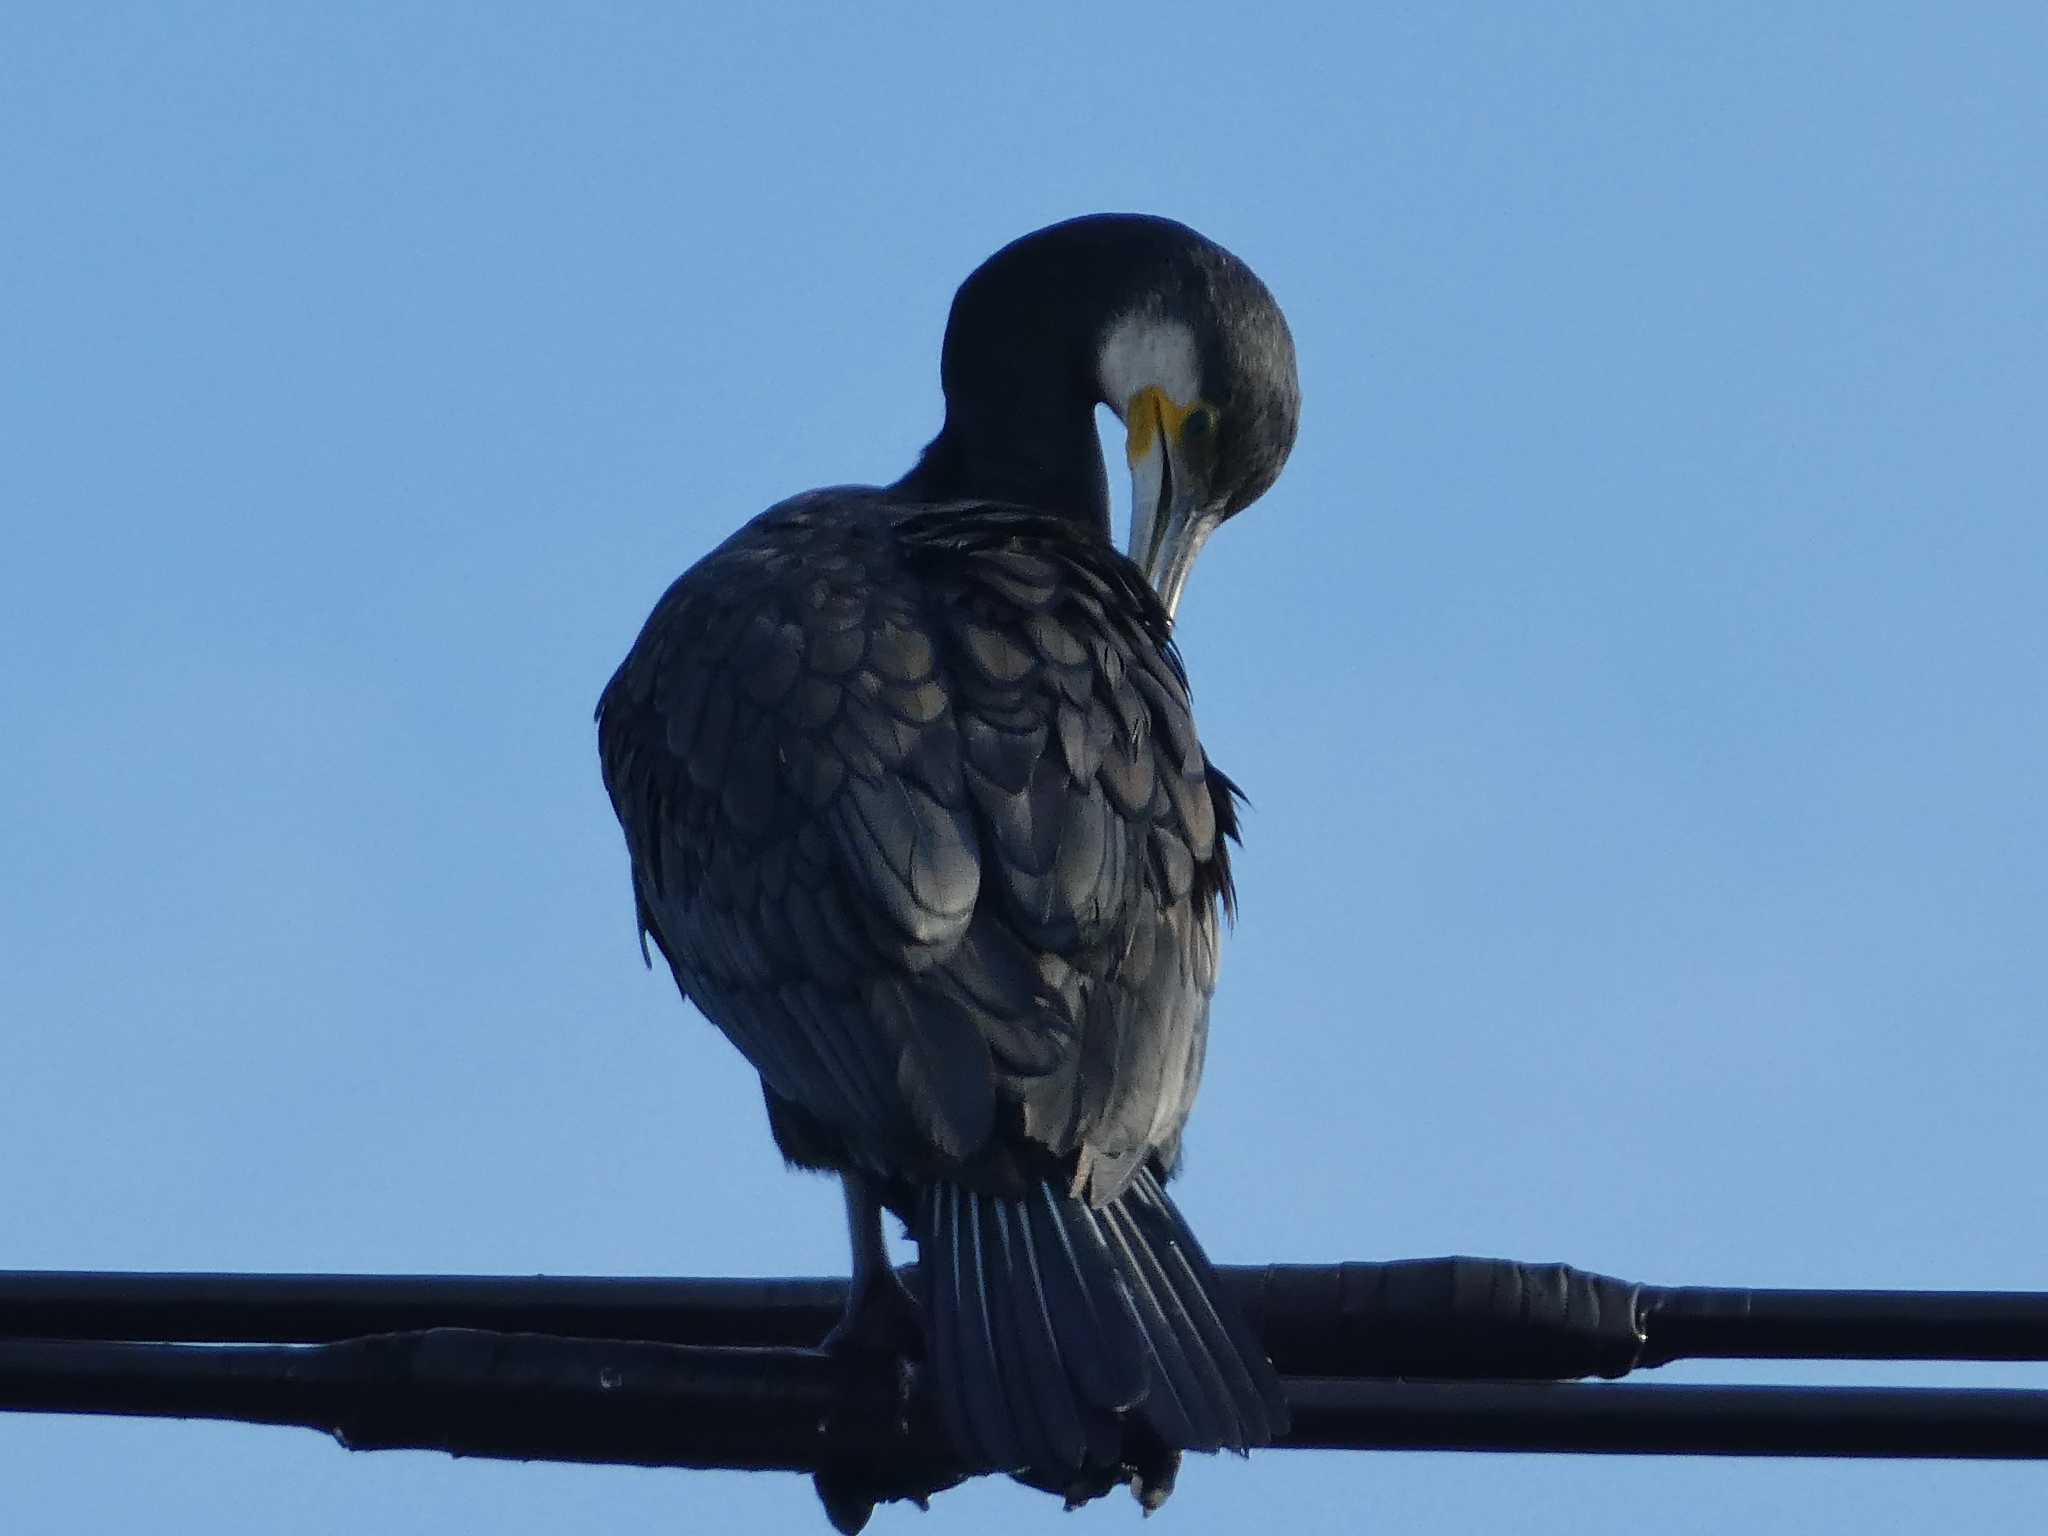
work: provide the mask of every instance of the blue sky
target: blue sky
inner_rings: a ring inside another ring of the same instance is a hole
[[[155,1269],[811,1274],[846,1263],[834,1189],[781,1170],[742,1061],[637,960],[621,845],[598,779],[589,709],[659,591],[734,524],[797,488],[898,474],[937,425],[936,347],[953,285],[1007,238],[1072,212],[1134,207],[1184,218],[1249,259],[1291,315],[1307,400],[1298,451],[1275,492],[1211,544],[1181,613],[1205,740],[1255,802],[1182,1203],[1222,1261],[1475,1253],[1568,1261],[1664,1283],[2048,1288],[2038,1136],[2048,1069],[2048,687],[2047,11],[2013,6],[1217,7],[1037,8],[968,21],[913,7],[19,6],[0,15],[0,869],[0,1266]],[[9,1529],[202,1533],[822,1527],[801,1479],[355,1457],[310,1434],[228,1426],[0,1418],[0,1505]],[[1163,1518],[1174,1528],[1791,1532],[2035,1528],[2048,1480],[2036,1467],[1271,1453],[1191,1467]],[[990,1484],[876,1530],[1043,1529],[1050,1502]],[[1843,1366],[1816,1380],[1930,1380],[1928,1371]],[[1074,1518],[1091,1529],[1136,1529],[1120,1500]],[[2024,1369],[1957,1369],[1959,1382],[2038,1381]]]

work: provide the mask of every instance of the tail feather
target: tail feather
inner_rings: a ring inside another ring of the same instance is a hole
[[[1008,1446],[1019,1442],[1021,1426],[1008,1394],[995,1342],[988,1269],[982,1255],[979,1197],[948,1185],[936,1191],[952,1239],[940,1260],[947,1265],[953,1294],[956,1335],[951,1356],[960,1381],[976,1383],[978,1390],[964,1394],[958,1405],[962,1411],[957,1421],[975,1442],[985,1446]]]
[[[1191,1330],[1187,1345],[1190,1356],[1217,1377],[1238,1424],[1235,1437],[1226,1430],[1217,1441],[1218,1448],[1241,1450],[1269,1443],[1286,1431],[1290,1419],[1283,1387],[1237,1305],[1222,1292],[1221,1284],[1194,1235],[1149,1168],[1141,1171],[1120,1203],[1121,1212],[1159,1272],[1163,1287],[1172,1293]]]
[[[1272,1440],[1287,1424],[1280,1384],[1181,1217],[1149,1170],[1141,1170],[1121,1197],[1099,1211],[1044,1184],[1019,1198],[996,1197],[942,1184],[928,1188],[918,1223],[931,1370],[943,1410],[964,1455],[985,1468],[1052,1472],[1116,1466],[1124,1449],[1123,1418],[1138,1418],[1169,1448],[1243,1450]]]
[[[1025,1367],[1021,1386],[1046,1443],[1060,1465],[1080,1465],[1090,1460],[1091,1445],[1087,1426],[1066,1378],[1065,1366],[1037,1267],[1028,1213],[996,1203],[995,1216],[1004,1245],[1005,1272],[1023,1281],[1008,1288],[1010,1308],[1005,1335],[1015,1359],[1021,1359]]]
[[[1145,1394],[1147,1377],[1131,1299],[1116,1277],[1111,1258],[1083,1205],[1041,1184],[1027,1202],[1032,1255],[1045,1282],[1049,1316],[1042,1326],[1058,1347],[1065,1374],[1079,1387],[1083,1400],[1114,1414],[1132,1408]]]
[[[1154,1367],[1151,1390],[1146,1401],[1146,1417],[1168,1445],[1211,1452],[1227,1444],[1242,1445],[1227,1391],[1213,1366],[1203,1380],[1206,1352],[1172,1289],[1164,1283],[1147,1245],[1132,1232],[1128,1212],[1112,1205],[1101,1216],[1133,1289],[1139,1320]]]
[[[1029,1370],[1033,1356],[1043,1353],[1039,1327],[1022,1328],[1016,1304],[1021,1287],[1008,1242],[1008,1213],[1004,1201],[971,1193],[968,1198],[972,1219],[969,1234],[977,1261],[976,1274],[982,1288],[980,1302],[988,1349],[985,1359],[999,1379],[1009,1424],[1017,1426],[1021,1439],[1045,1451],[1058,1452],[1061,1437],[1054,1427],[1062,1417],[1058,1401],[1042,1401],[1041,1373]]]

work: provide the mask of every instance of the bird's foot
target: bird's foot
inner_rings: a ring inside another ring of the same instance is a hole
[[[923,1359],[924,1335],[921,1309],[894,1269],[885,1266],[855,1279],[843,1316],[819,1347],[824,1353],[853,1362],[880,1356],[901,1360]]]
[[[1120,1459],[1116,1465],[1091,1465],[1047,1471],[1029,1469],[1012,1474],[1014,1481],[1060,1496],[1069,1512],[1113,1492],[1118,1487],[1126,1487],[1147,1515],[1158,1509],[1172,1493],[1182,1454],[1159,1439],[1142,1420],[1127,1420]]]
[[[818,1347],[838,1365],[845,1379],[836,1405],[824,1424],[828,1442],[842,1429],[872,1435],[877,1417],[907,1437],[916,1384],[914,1363],[924,1357],[922,1311],[893,1269],[883,1266],[856,1278],[841,1319]],[[905,1499],[925,1508],[930,1495],[961,1481],[961,1474],[951,1469],[924,1469],[903,1486],[878,1479],[871,1463],[865,1460],[824,1467],[813,1476],[814,1486],[832,1524],[846,1536],[853,1536],[865,1526],[877,1502]]]
[[[1148,1516],[1161,1507],[1173,1491],[1181,1461],[1181,1452],[1156,1442],[1134,1454],[1127,1453],[1127,1484],[1134,1498]]]

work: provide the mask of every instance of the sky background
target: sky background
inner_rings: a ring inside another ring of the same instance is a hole
[[[1297,335],[1306,403],[1298,449],[1274,492],[1209,545],[1181,614],[1205,741],[1254,801],[1182,1204],[1220,1262],[1483,1254],[1567,1261],[1657,1283],[2048,1289],[2039,1134],[2048,1079],[2048,197],[2048,8],[2008,5],[1249,6],[1030,7],[969,20],[928,7],[8,5],[0,23],[0,1267],[730,1274],[842,1272],[846,1257],[835,1188],[781,1169],[745,1064],[637,958],[622,845],[598,779],[590,708],[662,588],[743,518],[799,488],[898,475],[938,424],[937,347],[953,286],[1000,243],[1053,219],[1106,207],[1170,213],[1234,248],[1269,281]],[[803,1479],[349,1455],[313,1433],[222,1425],[0,1417],[0,1522],[12,1531],[207,1533],[825,1529]],[[1275,1453],[1190,1465],[1161,1528],[1721,1532],[2039,1529],[2048,1469],[2028,1466]],[[877,1517],[880,1532],[1048,1529],[1050,1500],[995,1482]],[[1808,1380],[2043,1382],[2040,1370],[1853,1367]],[[1784,1366],[1663,1372],[1663,1379],[1793,1379]],[[1137,1530],[1122,1498],[1061,1528]]]

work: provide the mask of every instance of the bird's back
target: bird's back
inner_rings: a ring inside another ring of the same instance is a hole
[[[1105,543],[1048,514],[987,503],[915,504],[875,489],[840,489],[794,498],[749,523],[670,587],[602,697],[599,714],[604,777],[628,839],[641,925],[668,958],[680,985],[761,1071],[781,1146],[795,1161],[877,1175],[900,1207],[932,1176],[1012,1194],[1050,1175],[1098,1203],[1116,1197],[1145,1162],[1169,1170],[1199,1077],[1233,819],[1231,789],[1202,753],[1165,612],[1134,566]]]

